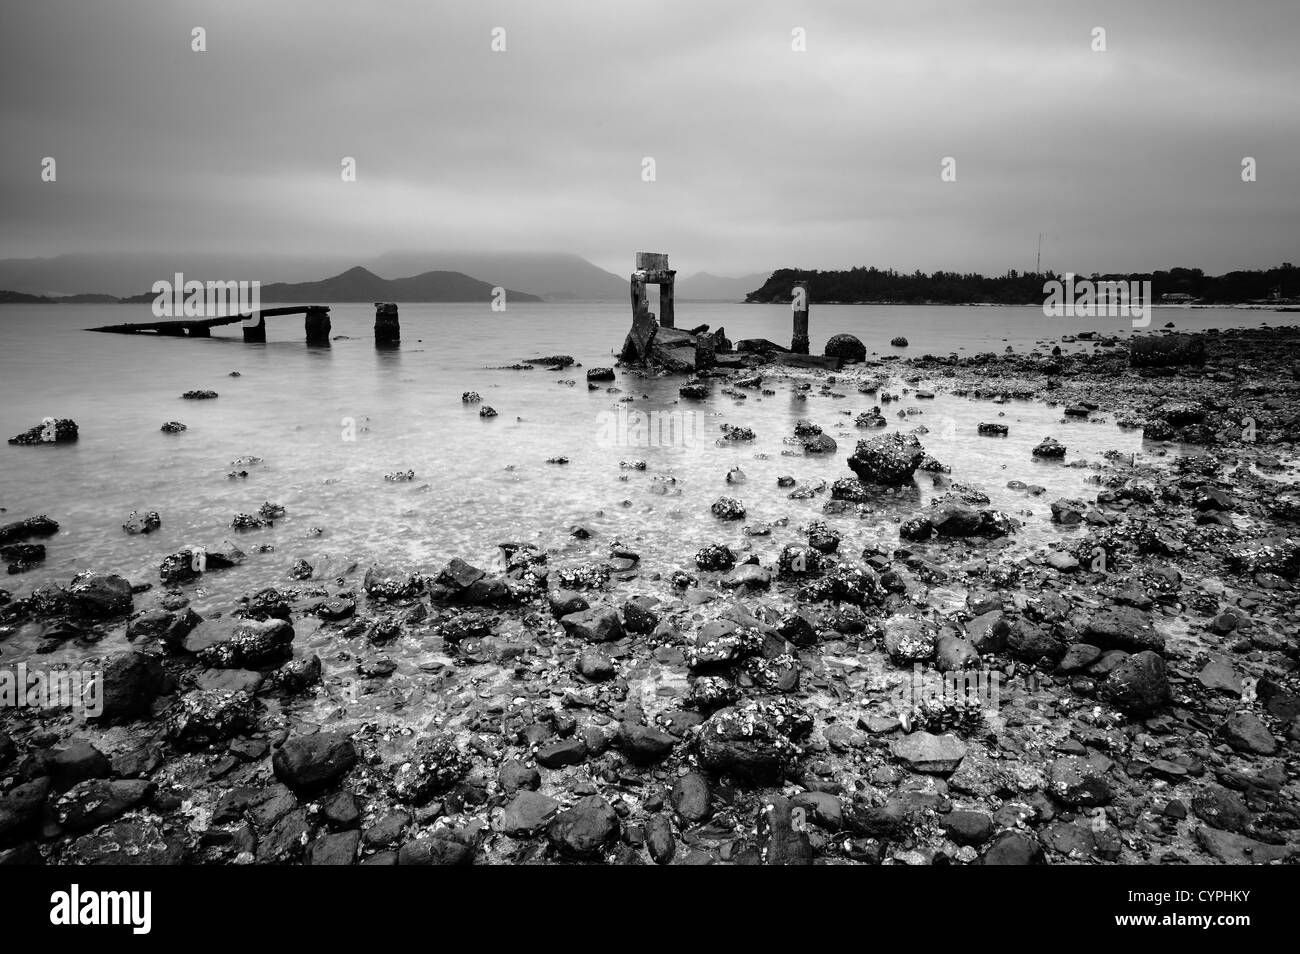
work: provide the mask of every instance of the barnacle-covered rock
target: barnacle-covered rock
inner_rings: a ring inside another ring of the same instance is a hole
[[[695,561],[698,568],[707,571],[726,571],[735,566],[736,556],[729,547],[719,544],[710,544],[698,550],[695,556]]]
[[[462,753],[450,736],[435,733],[426,736],[417,742],[409,760],[400,765],[394,777],[393,792],[399,800],[420,806],[450,789],[468,772],[471,765],[469,758]]]
[[[841,564],[825,575],[808,583],[799,590],[799,599],[806,602],[846,602],[859,606],[878,605],[883,602],[887,594],[875,571],[867,567]]]
[[[775,781],[793,766],[802,753],[797,743],[811,732],[813,719],[791,700],[780,699],[775,701],[748,701],[716,711],[702,726],[698,747],[700,762],[705,769],[718,774],[728,773],[756,781]]]
[[[886,485],[899,485],[909,481],[924,458],[924,450],[915,436],[893,433],[859,441],[855,453],[847,460],[850,467],[862,482]]]
[[[78,426],[72,419],[60,419],[48,418],[43,422],[8,440],[10,445],[33,445],[47,443],[70,442],[78,440]]]
[[[686,648],[685,655],[687,665],[693,670],[714,669],[731,665],[758,651],[762,647],[764,636],[757,628],[744,627],[732,620],[717,619],[710,621],[703,626],[696,638],[695,644]]]
[[[167,718],[166,731],[169,741],[180,750],[195,750],[225,742],[234,736],[250,732],[256,724],[256,711],[254,699],[245,691],[227,692],[198,690],[188,693],[181,698]]]
[[[419,574],[377,564],[368,568],[363,581],[363,586],[368,596],[390,600],[410,599],[422,592],[425,586],[424,578]]]
[[[715,517],[724,520],[737,520],[744,519],[746,511],[742,502],[732,497],[724,496],[718,498],[711,506],[711,511]]]

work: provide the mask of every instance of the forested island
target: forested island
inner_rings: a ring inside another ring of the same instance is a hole
[[[1019,305],[1042,304],[1045,282],[1065,277],[1056,273],[1024,273],[1013,269],[998,277],[945,271],[903,273],[893,269],[858,267],[846,270],[777,269],[762,287],[746,295],[746,303],[790,302],[792,286],[797,282],[808,282],[810,300],[819,303],[912,303],[966,304],[979,303]],[[1293,302],[1300,298],[1300,270],[1289,262],[1267,270],[1234,271],[1220,276],[1208,276],[1199,268],[1176,268],[1148,273],[1077,274],[1076,278],[1089,278],[1095,281],[1150,281],[1154,301],[1204,304],[1277,303]]]

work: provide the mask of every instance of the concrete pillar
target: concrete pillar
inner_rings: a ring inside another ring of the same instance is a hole
[[[661,278],[659,283],[660,293],[660,327],[675,328],[674,289],[675,271],[669,270]]]
[[[322,345],[329,346],[330,342],[331,321],[328,308],[313,308],[306,311],[304,321],[306,341],[308,345]]]
[[[634,319],[637,315],[649,312],[646,282],[646,277],[644,273],[636,272],[631,275],[630,285],[631,301]]]
[[[400,329],[397,303],[375,302],[376,311],[374,326],[375,345],[400,344]]]
[[[265,318],[259,315],[255,324],[244,323],[243,328],[243,335],[245,343],[266,343],[266,337]]]
[[[795,284],[792,291],[793,332],[791,348],[792,353],[805,355],[809,354],[809,303],[807,283],[800,282]]]

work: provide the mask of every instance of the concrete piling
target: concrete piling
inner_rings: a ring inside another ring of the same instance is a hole
[[[797,282],[792,289],[793,332],[791,350],[794,354],[809,355],[809,297],[808,286],[806,282]]]
[[[304,323],[306,342],[310,345],[329,345],[330,341],[331,322],[328,308],[311,308],[306,311],[304,318]]]
[[[675,271],[668,270],[660,280],[660,327],[671,328],[675,327],[675,312],[674,293]]]
[[[400,329],[397,303],[385,302],[375,302],[376,311],[374,326],[375,345],[394,345],[400,343]]]

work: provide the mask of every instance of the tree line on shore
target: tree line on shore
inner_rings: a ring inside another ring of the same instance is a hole
[[[1018,305],[1042,304],[1045,281],[1064,280],[1064,275],[1053,272],[1036,273],[1011,270],[997,277],[947,271],[903,273],[893,269],[857,267],[847,270],[812,270],[787,268],[776,270],[762,287],[748,294],[745,302],[756,303],[790,302],[794,283],[807,282],[810,301],[823,303],[880,302],[963,304],[986,303]],[[1076,274],[1076,279],[1089,278],[1094,281],[1150,281],[1153,299],[1215,304],[1294,300],[1300,296],[1300,270],[1289,262],[1269,269],[1235,271],[1211,277],[1198,268],[1175,268],[1147,273]]]

